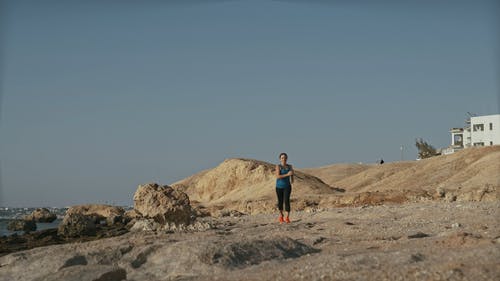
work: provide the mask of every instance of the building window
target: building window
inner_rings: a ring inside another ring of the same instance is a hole
[[[489,123],[489,126],[490,130],[493,130],[493,123]]]
[[[454,143],[452,143],[456,146],[463,146],[463,138],[462,134],[458,134],[454,135]]]
[[[484,142],[477,142],[472,145],[476,146],[484,146]]]
[[[493,146],[493,142],[491,140],[490,142],[490,146]]]
[[[474,124],[473,127],[473,131],[484,131],[484,124]]]

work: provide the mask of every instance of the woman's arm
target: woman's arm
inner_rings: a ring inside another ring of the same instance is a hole
[[[292,175],[294,173],[290,172],[286,174],[280,175],[280,170],[279,165],[276,165],[275,170],[275,174],[277,179],[285,178]]]
[[[276,165],[275,168],[275,174],[277,179],[278,179],[282,178],[280,174],[280,170],[278,165]]]
[[[290,170],[289,175],[290,173],[290,183],[293,183],[294,181],[294,171],[292,165],[289,165]]]

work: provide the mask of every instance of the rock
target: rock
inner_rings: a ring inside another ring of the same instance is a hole
[[[161,227],[161,225],[153,220],[154,219],[140,219],[142,220],[137,220],[130,229],[130,231],[156,231],[160,229]]]
[[[46,208],[38,208],[31,213],[31,214],[24,217],[24,220],[31,221],[46,223],[50,223],[57,219],[57,215],[56,214],[51,212]]]
[[[423,238],[428,237],[431,235],[421,232],[417,232],[417,233],[412,235],[408,235],[409,240],[410,239],[417,238]]]
[[[195,216],[195,217],[199,218],[200,217],[207,217],[212,216],[212,214],[208,209],[203,206],[200,205],[196,206],[191,205],[192,207],[193,212]],[[192,200],[191,203],[192,205]]]
[[[214,225],[208,222],[203,222],[197,221],[192,223],[188,225],[182,224],[168,223],[168,222],[162,225],[152,219],[140,219],[142,220],[137,220],[134,224],[130,229],[130,231],[147,231],[160,232],[158,231],[170,233],[177,232],[194,232],[205,231],[210,229],[214,229],[215,227]]]
[[[136,222],[137,221],[143,219],[141,214],[134,209],[133,209],[125,212],[123,218],[123,224],[128,225],[129,228],[135,224]]]
[[[36,247],[45,246],[55,244],[63,243],[65,241],[57,235],[57,229],[51,228],[37,231],[29,232],[19,235],[15,232],[13,235],[5,236],[0,236],[0,256],[7,253],[30,249]]]
[[[177,225],[172,223],[168,223],[161,227],[161,230],[167,232],[167,233],[178,232],[196,232],[205,231],[211,229],[215,229],[216,227],[212,224],[208,222],[203,222],[197,221],[188,225],[183,225],[185,224]]]
[[[453,228],[457,228],[461,227],[461,224],[459,223],[454,223],[450,226]]]
[[[150,218],[161,224],[172,223],[179,225],[183,224],[187,225],[191,223],[193,214],[188,195],[167,185],[161,186],[155,183],[148,183],[150,184],[140,185],[134,195],[134,209],[138,212],[145,218]]]
[[[117,266],[103,265],[77,265],[75,266],[67,267],[62,269],[55,273],[52,273],[46,276],[39,278],[33,280],[36,281],[57,281],[61,280],[94,281],[115,281],[126,280],[126,270]]]
[[[457,200],[457,195],[449,193],[446,193],[445,196],[445,201],[449,202],[453,202]]]
[[[446,194],[446,192],[443,187],[439,186],[436,190],[437,197],[440,198],[444,198]]]
[[[326,239],[327,241],[327,238],[320,236],[321,237],[317,237],[312,240],[312,244],[315,245],[319,244],[325,241]]]
[[[460,193],[458,197],[457,196],[457,201],[481,201],[485,200],[494,201],[500,199],[500,194],[494,186],[490,184],[486,184],[483,186],[481,186],[475,189]]]
[[[125,222],[130,221],[134,219],[139,219],[143,216],[141,214],[134,209],[127,211],[124,214],[124,220]]]
[[[412,254],[410,258],[410,262],[419,262],[424,260],[425,258],[425,256],[420,253],[415,253],[417,254]]]
[[[262,240],[253,240],[229,243],[224,242],[211,245],[202,251],[199,256],[200,261],[209,265],[218,265],[227,268],[241,268],[258,264],[265,261],[275,259],[280,259],[297,258],[310,253],[316,253],[320,251],[287,237],[282,238]]]
[[[96,226],[94,218],[76,213],[72,214],[66,214],[63,220],[58,228],[58,234],[65,237],[96,236]]]
[[[240,217],[245,215],[245,213],[235,210],[221,210],[215,213],[215,217]]]
[[[24,231],[26,232],[35,231],[37,227],[35,221],[29,220],[14,220],[8,223],[7,229],[13,231]]]
[[[79,205],[70,207],[66,212],[66,216],[74,214],[79,214],[93,218],[95,223],[100,223],[100,221],[105,220],[107,225],[112,225],[118,222],[122,222],[125,211],[122,207],[113,206],[100,204],[89,204],[85,205]]]
[[[81,255],[77,255],[67,260],[61,268],[61,269],[67,267],[79,265],[87,265],[88,263],[88,262],[85,256]]]

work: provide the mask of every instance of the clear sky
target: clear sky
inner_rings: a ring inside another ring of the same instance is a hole
[[[1,151],[0,206],[64,206],[85,203],[131,204],[137,185],[153,181],[170,184],[205,169],[215,167],[226,158],[245,157],[276,163],[280,152],[288,152],[290,162],[299,168],[354,162],[373,163],[382,158],[387,162],[401,160],[401,145],[405,161],[416,159],[415,138],[421,137],[436,147],[447,147],[451,141],[449,128],[463,126],[468,112],[483,115],[499,113],[500,74],[499,42],[500,6],[496,0],[334,1],[273,1],[269,0],[227,1],[44,1],[0,0],[0,131]]]

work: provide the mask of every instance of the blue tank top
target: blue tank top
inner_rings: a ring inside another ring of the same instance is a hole
[[[277,179],[276,184],[276,188],[284,188],[291,187],[290,179],[290,175],[286,177]],[[285,167],[279,165],[279,169],[280,169],[279,173],[280,175],[287,174],[290,170],[290,166],[288,165]]]

